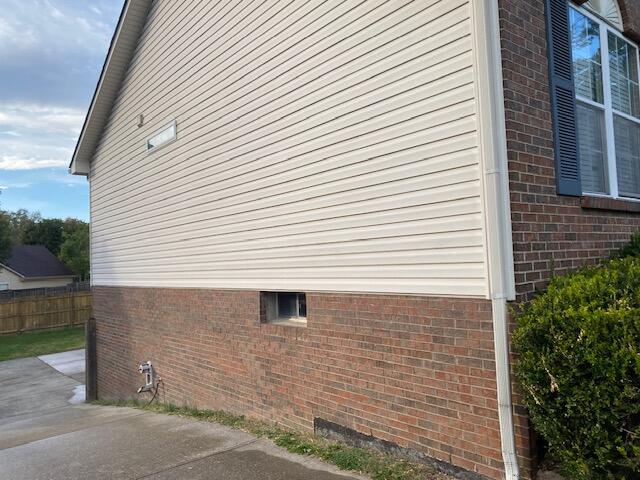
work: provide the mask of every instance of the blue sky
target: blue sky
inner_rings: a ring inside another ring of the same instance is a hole
[[[0,135],[0,208],[7,210],[27,209],[40,212],[43,217],[73,217],[88,220],[88,186],[85,177],[72,176],[67,173],[67,168],[101,69],[124,0],[0,0]]]

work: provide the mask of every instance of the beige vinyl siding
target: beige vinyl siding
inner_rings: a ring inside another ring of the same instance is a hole
[[[470,9],[468,0],[332,2],[184,1],[156,0],[153,5],[120,94],[91,165],[92,281],[98,285],[353,291],[486,296],[487,288]],[[177,140],[150,153],[146,151],[146,138],[173,119],[177,121]],[[140,113],[146,121],[140,129],[135,122]]]

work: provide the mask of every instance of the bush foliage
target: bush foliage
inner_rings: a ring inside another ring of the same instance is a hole
[[[640,257],[640,233],[635,233],[631,238],[629,243],[618,251],[614,256],[614,257],[618,258],[622,258],[632,256]]]
[[[627,257],[611,260],[599,266],[585,268],[575,273],[553,278],[547,290],[526,305],[519,316],[514,342],[519,358],[516,364],[516,374],[535,429],[547,440],[551,456],[558,461],[567,477],[578,479],[639,479],[640,473],[640,257]]]

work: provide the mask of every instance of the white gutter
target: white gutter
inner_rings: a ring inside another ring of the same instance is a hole
[[[512,244],[506,134],[498,4],[495,0],[472,0],[472,13],[475,35],[476,91],[478,102],[478,118],[481,140],[482,185],[484,202],[486,257],[489,282],[489,295],[492,305],[498,410],[501,439],[501,447],[506,480],[518,480],[520,476],[516,452],[509,359],[509,342],[507,300],[515,300],[515,285]]]

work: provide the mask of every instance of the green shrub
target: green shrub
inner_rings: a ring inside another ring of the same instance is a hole
[[[624,247],[619,250],[614,256],[616,258],[622,258],[630,256],[640,257],[640,233],[635,233],[631,238],[629,243]]]
[[[515,367],[518,380],[534,426],[547,442],[552,458],[559,462],[567,477],[578,479],[615,479],[628,480],[640,478],[640,257],[627,257],[552,279],[546,291],[529,302],[518,316],[518,326],[514,334],[514,344],[519,357]]]

